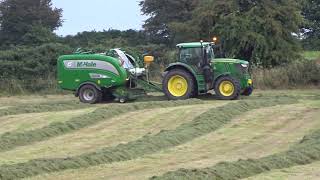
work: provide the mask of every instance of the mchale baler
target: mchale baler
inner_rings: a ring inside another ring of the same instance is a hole
[[[119,49],[112,49],[105,53],[100,53],[98,54],[90,52],[83,52],[80,50],[71,55],[64,55],[59,58],[58,63],[58,82],[61,89],[74,91],[74,94],[79,98],[81,102],[94,104],[99,102],[104,99],[111,98],[123,103],[129,100],[133,100],[146,94],[146,91],[161,91],[161,86],[152,83],[146,80],[147,76],[146,69],[154,60],[154,56],[144,56],[145,68],[139,67],[139,62],[132,56]]]

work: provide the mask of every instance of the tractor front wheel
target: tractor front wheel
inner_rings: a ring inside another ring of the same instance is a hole
[[[225,76],[218,79],[215,84],[215,92],[219,99],[226,100],[234,100],[239,98],[241,92],[241,88],[240,83],[239,81],[229,76]]]
[[[171,100],[182,100],[191,98],[193,96],[195,88],[195,83],[191,74],[181,69],[176,69],[169,71],[165,76],[163,80],[163,90],[166,96]]]
[[[100,102],[102,99],[102,92],[97,89],[97,88],[92,85],[85,85],[81,87],[79,91],[79,98],[82,103],[94,104]]]

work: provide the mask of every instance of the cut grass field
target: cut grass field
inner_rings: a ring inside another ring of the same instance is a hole
[[[161,108],[155,110],[151,113],[147,110],[142,110],[125,114],[111,119],[110,121],[102,122],[96,125],[91,126],[72,133],[53,138],[46,141],[20,147],[10,151],[0,154],[0,164],[7,163],[13,163],[22,162],[37,158],[63,158],[63,157],[79,155],[85,152],[91,152],[101,148],[115,146],[121,143],[127,143],[131,141],[136,140],[147,134],[156,134],[163,130],[168,130],[173,129],[182,124],[192,120],[194,117],[219,104],[209,103],[211,104],[199,105],[194,105],[183,107]],[[222,105],[224,103],[218,103]]]
[[[16,115],[12,115],[1,117],[0,118],[0,136],[4,133],[10,132],[15,133],[19,133],[36,129],[41,128],[50,124],[51,123],[64,122],[69,120],[73,117],[75,117],[83,115],[91,112],[95,110],[95,108],[89,108],[85,109],[74,110],[55,112],[33,113],[22,114]]]
[[[241,159],[259,159],[288,151],[302,141],[304,137],[320,129],[320,92],[316,90],[304,90],[302,91],[264,91],[256,92],[254,96],[237,101],[220,101],[206,97],[199,100],[193,100],[178,102],[166,102],[160,97],[157,103],[157,98],[147,99],[143,102],[135,102],[123,105],[113,104],[101,104],[93,106],[81,106],[70,96],[55,96],[53,101],[48,102],[48,97],[38,97],[34,100],[27,97],[18,98],[14,97],[10,104],[10,98],[0,98],[3,115],[0,119],[0,136],[5,133],[7,137],[18,133],[26,135],[30,132],[41,132],[45,128],[56,123],[68,124],[70,122],[76,123],[77,117],[81,123],[87,122],[85,126],[75,126],[72,131],[61,131],[45,138],[35,138],[27,144],[11,142],[14,146],[0,152],[0,179],[16,179],[21,178],[38,179],[147,179],[155,176],[162,177],[169,172],[173,172],[168,177],[185,179],[179,174],[174,174],[182,168],[186,170],[212,168],[222,162],[235,162]],[[320,164],[315,161],[308,164],[296,164],[281,170],[273,168],[271,172],[263,172],[253,174],[251,178],[272,179],[276,177],[297,179],[306,175],[315,178],[320,171],[315,171]],[[30,102],[34,108],[42,104],[47,104],[48,108],[42,108],[43,112],[33,111],[29,113],[22,110],[21,104]],[[69,108],[64,110],[57,109],[56,102]],[[11,108],[10,115],[5,115],[5,110]],[[117,115],[107,116],[109,112],[115,112]],[[120,106],[122,110],[115,110]],[[53,106],[54,111],[48,107]]]
[[[264,180],[280,180],[285,179],[300,180],[304,179],[311,180],[316,180],[320,179],[320,171],[319,173],[320,166],[320,162],[316,162],[307,165],[297,166],[289,168],[278,170],[276,170],[248,178],[245,180],[253,180],[257,179]]]

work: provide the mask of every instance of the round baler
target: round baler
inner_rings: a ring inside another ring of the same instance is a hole
[[[126,102],[127,100],[134,99],[145,94],[145,89],[154,89],[158,90],[162,89],[151,83],[144,82],[143,77],[145,73],[145,69],[139,67],[137,60],[130,55],[119,49],[113,49],[108,52],[101,54],[96,54],[85,52],[77,52],[71,55],[63,55],[58,60],[58,82],[61,89],[73,91],[82,103],[95,103],[100,102],[103,98],[108,99],[112,98],[117,100],[122,103]],[[152,56],[146,56],[145,58],[148,64],[149,63],[154,60]],[[138,85],[143,86],[140,89]],[[148,88],[144,88],[144,86],[148,86]]]

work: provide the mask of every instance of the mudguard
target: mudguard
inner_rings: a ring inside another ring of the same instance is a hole
[[[171,70],[171,69],[180,68],[185,70],[191,73],[194,77],[196,80],[196,72],[189,66],[183,63],[177,62],[178,63],[173,63],[168,66],[165,70],[165,72],[167,72]]]

